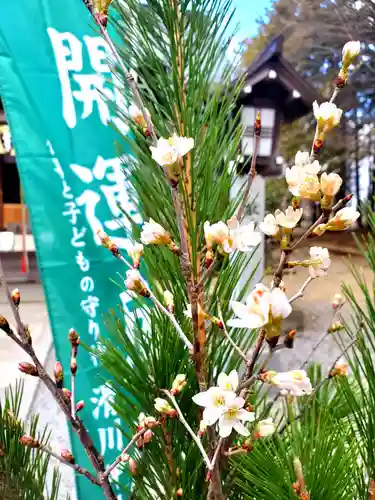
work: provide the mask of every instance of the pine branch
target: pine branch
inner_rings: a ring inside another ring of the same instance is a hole
[[[79,418],[73,419],[71,412],[71,406],[62,395],[62,391],[57,388],[55,383],[47,373],[38,358],[32,345],[28,341],[24,326],[21,320],[18,309],[14,305],[8,285],[6,281],[1,258],[0,259],[0,281],[6,292],[7,299],[15,317],[17,328],[21,335],[21,341],[16,335],[9,326],[0,325],[10,339],[17,343],[31,358],[37,370],[38,376],[44,384],[55,400],[71,425],[73,430],[77,435],[81,443],[97,474],[99,474],[104,471],[103,459],[95,447],[83,422]],[[115,500],[115,496],[108,480],[107,479],[100,485],[107,500]]]

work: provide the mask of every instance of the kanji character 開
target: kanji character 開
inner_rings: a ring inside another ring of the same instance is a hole
[[[94,165],[92,168],[86,167],[76,164],[71,164],[70,167],[74,173],[78,176],[85,185],[90,185],[91,189],[85,189],[80,196],[76,198],[77,205],[84,208],[87,220],[92,230],[96,242],[99,246],[101,242],[96,233],[99,229],[106,232],[112,232],[126,228],[130,228],[130,223],[127,217],[125,217],[119,205],[131,216],[136,223],[141,223],[141,219],[134,204],[128,195],[127,188],[128,185],[123,172],[121,158],[105,159],[99,155]],[[115,236],[111,234],[111,238],[116,245],[122,249],[126,249],[129,244],[128,239],[124,237]],[[98,212],[108,214],[108,208],[112,218],[103,221]],[[103,194],[106,203],[101,203],[102,199],[101,194]]]
[[[62,92],[63,116],[69,128],[74,128],[77,124],[76,100],[80,104],[81,114],[80,118],[85,119],[93,113],[95,103],[101,122],[105,125],[113,121],[123,134],[128,134],[128,127],[124,121],[114,116],[112,118],[108,102],[114,101],[116,107],[125,111],[126,104],[123,93],[111,74],[107,61],[110,53],[106,42],[100,36],[83,36],[83,42],[76,36],[69,32],[60,32],[50,26],[47,30],[53,48]],[[91,73],[84,72],[84,48],[88,54],[92,71]]]
[[[110,388],[105,385],[102,385],[93,389],[94,396],[90,398],[91,402],[95,405],[95,409],[93,411],[93,417],[97,420],[102,417],[107,419],[112,416],[116,416],[116,413],[113,409],[111,405],[113,397],[113,392]]]
[[[99,299],[98,297],[89,295],[87,299],[85,299],[80,302],[81,308],[84,312],[92,318],[96,318],[96,310],[98,306],[99,308]]]

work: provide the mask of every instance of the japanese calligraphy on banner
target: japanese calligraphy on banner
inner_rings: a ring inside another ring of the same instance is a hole
[[[119,208],[119,204],[139,223],[139,217],[127,193],[127,182],[115,144],[118,137],[110,123],[122,128],[108,102],[108,97],[123,109],[127,104],[109,72],[107,46],[89,22],[87,11],[79,0],[34,0],[0,3],[0,93],[8,119],[25,198],[28,206],[57,354],[67,374],[71,349],[66,335],[72,326],[78,331],[84,343],[95,346],[100,335],[104,335],[101,316],[121,301],[125,310],[135,307],[126,293],[120,294],[112,281],[119,281],[118,272],[125,272],[119,263],[100,246],[95,232],[100,228],[107,232],[116,244],[123,249],[127,247],[126,230],[129,224]],[[82,416],[101,454],[109,464],[123,447],[122,433],[117,429],[118,419],[110,404],[111,393],[104,383],[95,359],[82,349],[79,354],[79,375],[77,379],[77,398],[86,400]],[[79,498],[101,499],[101,490],[80,476],[77,480]],[[73,453],[78,463],[89,466],[81,447],[73,435]]]

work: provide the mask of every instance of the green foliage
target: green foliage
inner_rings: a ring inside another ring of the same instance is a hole
[[[49,456],[39,450],[34,450],[19,444],[19,438],[25,434],[34,437],[44,444],[48,442],[49,434],[46,428],[40,434],[37,430],[38,417],[33,416],[28,427],[18,419],[20,410],[23,388],[23,384],[16,384],[14,389],[10,388],[5,391],[4,403],[0,403],[0,498],[4,500],[57,500],[60,478],[56,468],[53,473],[52,482],[46,495],[46,480],[49,463]]]
[[[283,418],[276,434],[272,437],[255,441],[253,452],[239,458],[233,458],[237,471],[236,478],[231,490],[230,498],[260,500],[272,498],[280,500],[297,498],[292,486],[297,480],[293,462],[297,457],[301,462],[307,490],[310,494],[310,498],[329,499],[342,499],[353,500],[358,492],[364,491],[362,471],[358,461],[359,451],[355,435],[351,432],[350,409],[340,389],[341,381],[335,384],[325,378],[319,366],[312,366],[308,372],[313,386],[318,388],[315,394],[309,397],[298,398],[298,403],[288,404],[284,401],[278,416]]]

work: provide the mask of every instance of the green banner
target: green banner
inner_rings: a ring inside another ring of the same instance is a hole
[[[110,123],[119,126],[106,98],[112,98],[121,108],[125,108],[123,93],[116,89],[107,64],[108,51],[105,43],[90,21],[88,13],[80,0],[16,0],[0,3],[0,93],[9,122],[19,170],[35,239],[39,264],[58,358],[69,374],[70,345],[66,337],[71,326],[78,331],[84,343],[94,346],[103,333],[102,315],[121,301],[125,309],[133,307],[127,293],[119,294],[119,289],[112,281],[121,281],[118,273],[124,274],[124,270],[114,258],[100,246],[96,233],[99,228],[105,231],[122,250],[127,247],[126,230],[129,221],[121,215],[119,204],[138,221],[138,217],[127,193],[127,184],[115,146],[118,137]],[[81,348],[78,356],[77,399],[86,401],[81,416],[106,462],[110,463],[123,447],[123,438],[116,426],[117,418],[109,403],[110,392],[103,382],[96,361]],[[84,478],[77,477],[79,498],[102,498],[101,491]],[[80,444],[73,435],[73,451],[77,463],[89,467]]]

